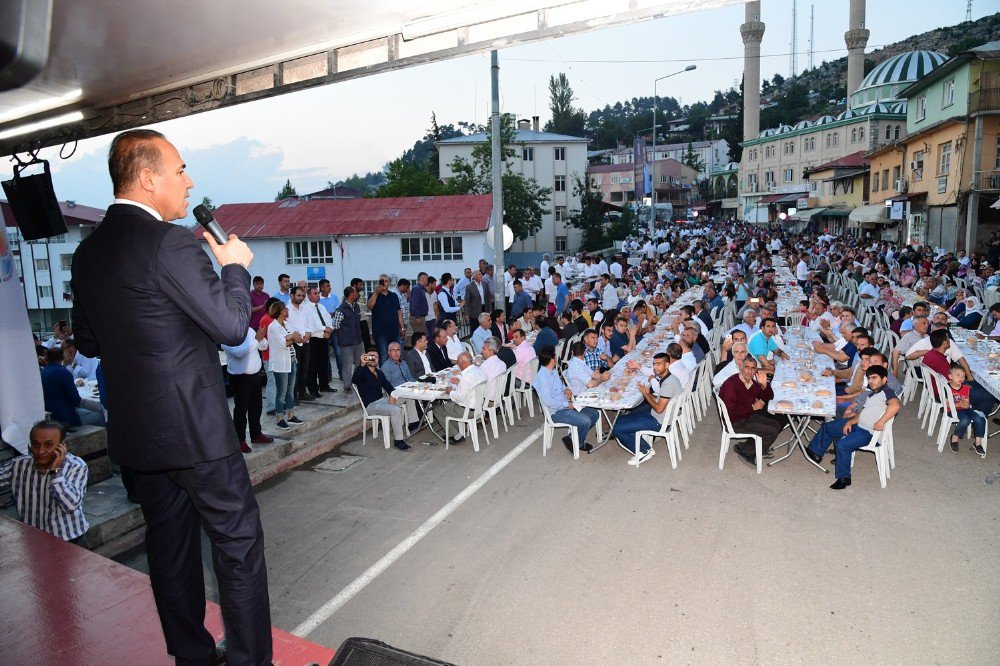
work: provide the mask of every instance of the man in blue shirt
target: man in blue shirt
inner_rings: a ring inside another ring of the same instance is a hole
[[[403,321],[401,307],[397,296],[389,291],[389,280],[387,275],[382,274],[377,287],[368,299],[367,306],[371,313],[372,331],[376,348],[381,358],[387,357],[387,349],[390,342],[399,340],[400,333],[403,329]]]
[[[415,381],[408,365],[402,360],[402,347],[400,343],[396,342],[391,342],[388,347],[388,357],[382,364],[380,369],[394,389],[403,383]]]
[[[322,279],[319,283],[320,296],[319,300],[319,304],[326,309],[328,316],[324,319],[328,322],[331,320],[333,312],[339,307],[341,301],[339,297],[332,293],[330,280]],[[343,364],[337,336],[332,334],[328,340],[329,344],[329,355],[335,358],[338,374],[342,377],[343,372],[342,368]],[[332,376],[332,372],[330,372],[328,376]]]
[[[576,428],[580,450],[591,452],[593,446],[584,440],[601,416],[597,409],[586,407],[579,412],[573,407],[572,394],[559,377],[556,371],[556,360],[553,348],[546,348],[538,355],[539,369],[532,384],[541,402],[549,412],[551,420],[556,423],[568,424]],[[568,435],[561,438],[568,451],[573,452],[572,436]]]
[[[777,323],[772,317],[762,320],[760,330],[749,338],[748,349],[751,356],[758,361],[762,368],[769,374],[773,373],[775,367],[772,360],[768,359],[769,353],[787,360],[788,356],[777,345]]]
[[[85,409],[79,407],[82,401],[70,371],[62,365],[63,351],[58,347],[46,351],[47,365],[41,369],[41,377],[45,409],[51,414],[53,419],[67,426],[90,425],[105,426],[105,421],[102,413]]]
[[[556,314],[558,315],[564,312],[568,306],[570,293],[568,287],[563,281],[561,275],[557,272],[552,277],[552,283],[555,290],[555,298]]]
[[[470,340],[475,354],[480,354],[485,341],[493,335],[491,330],[492,322],[490,314],[486,313],[481,313],[478,318],[479,325],[472,334]]]
[[[523,286],[520,280],[514,280],[513,284],[514,292],[514,297],[511,306],[511,317],[516,318],[520,317],[526,309],[531,309],[533,302],[529,294],[523,290]]]

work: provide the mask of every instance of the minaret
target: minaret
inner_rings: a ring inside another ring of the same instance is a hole
[[[864,51],[871,32],[865,28],[866,0],[850,0],[850,17],[849,28],[845,35],[845,41],[848,52],[847,98],[858,89],[864,77]]]
[[[760,47],[766,24],[760,21],[760,0],[753,0],[745,4],[745,23],[741,25],[740,30],[744,45],[744,80],[743,91],[744,113],[744,142],[758,137],[760,129],[760,90],[761,86],[760,71]]]

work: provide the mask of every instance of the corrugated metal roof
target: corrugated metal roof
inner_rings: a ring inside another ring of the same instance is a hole
[[[532,130],[523,130],[519,129],[515,131],[514,143],[535,143],[556,142],[560,143],[579,142],[589,143],[590,139],[586,138]],[[484,133],[471,134],[473,135],[456,137],[436,142],[436,145],[446,145],[479,144],[490,140],[491,135]]]
[[[479,232],[488,229],[492,208],[492,198],[489,194],[440,196],[357,199],[325,199],[299,200],[297,205],[289,206],[287,201],[263,203],[225,204],[215,210],[214,215],[226,233],[235,233],[241,238],[273,238],[446,232],[450,231]],[[197,226],[193,232],[200,238],[203,229]]]

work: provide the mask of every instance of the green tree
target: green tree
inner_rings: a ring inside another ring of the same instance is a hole
[[[432,173],[429,169],[416,163],[400,158],[389,163],[386,175],[386,183],[376,190],[375,196],[380,198],[391,197],[420,196],[433,196],[451,193],[451,188],[447,185],[441,183],[437,177],[436,173]]]
[[[704,162],[700,157],[693,149],[693,144],[688,142],[687,150],[681,159],[682,163],[700,173],[704,170],[705,166]]]
[[[575,174],[574,179],[574,194],[580,198],[580,209],[572,211],[568,219],[570,225],[582,231],[582,248],[587,251],[595,251],[607,247],[609,243],[603,209],[603,203],[600,193],[591,188],[589,180]]]
[[[561,73],[557,76],[550,76],[549,86],[550,100],[549,107],[553,118],[544,127],[544,131],[574,136],[582,136],[584,131],[587,119],[586,115],[583,111],[572,106],[574,98],[572,89],[565,74]]]
[[[216,210],[216,207],[212,201],[212,199],[206,196],[201,200],[201,205],[205,206],[210,212]]]
[[[514,145],[515,134],[509,116],[502,116],[500,131],[501,157],[504,163],[502,169],[503,220],[513,231],[515,238],[523,240],[531,233],[541,227],[543,215],[547,213],[552,189],[539,186],[535,180],[513,172],[507,162],[517,154]],[[491,143],[488,139],[473,149],[471,162],[461,157],[456,157],[450,164],[453,175],[448,184],[452,194],[483,194],[492,192],[492,160]],[[493,129],[487,126],[487,136]]]
[[[280,201],[284,199],[298,196],[296,190],[290,182],[289,178],[276,196],[274,201]]]
[[[622,240],[635,233],[637,224],[637,216],[632,206],[625,205],[620,216],[612,217],[607,232],[608,240],[612,242]]]

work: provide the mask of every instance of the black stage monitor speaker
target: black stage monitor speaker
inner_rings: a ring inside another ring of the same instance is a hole
[[[330,666],[454,666],[446,662],[425,657],[390,646],[377,640],[357,637],[353,637],[346,640],[337,651],[335,658]]]
[[[49,44],[53,0],[3,0],[0,4],[0,91],[12,89],[22,86],[30,81],[42,71],[48,60]]]
[[[15,218],[16,223],[25,240],[37,240],[67,233],[67,228],[60,207],[55,195],[48,163],[42,159],[29,164],[16,166],[14,178],[1,183]],[[24,169],[39,163],[43,166],[43,172],[25,176],[20,174]]]

